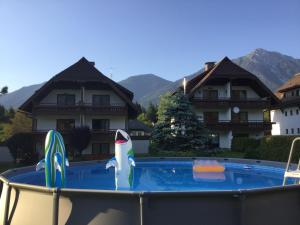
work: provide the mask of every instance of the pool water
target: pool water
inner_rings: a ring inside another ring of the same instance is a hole
[[[134,178],[133,187],[129,190],[136,191],[187,191],[222,190],[234,190],[262,188],[277,186],[281,186],[283,179],[284,169],[276,167],[254,164],[246,164],[220,161],[220,163],[225,166],[225,171],[216,173],[203,173],[193,171],[193,160],[165,160],[137,161],[134,170]],[[115,177],[114,168],[105,169],[105,162],[73,165],[67,169],[67,177],[66,188],[87,189],[110,190],[115,190]],[[9,179],[13,182],[16,182],[37,185],[45,186],[44,171],[33,171],[14,176]],[[293,184],[296,180],[289,179],[287,184]]]

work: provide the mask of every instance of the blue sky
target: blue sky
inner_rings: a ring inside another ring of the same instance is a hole
[[[0,86],[7,85],[11,91],[27,85],[43,82],[78,60],[83,56],[92,61],[96,61],[96,67],[105,74],[113,73],[113,80],[119,81],[133,75],[147,73],[153,73],[170,80],[175,80],[200,69],[205,61],[217,61],[226,55],[232,58],[242,56],[259,47],[300,58],[300,0],[253,0],[249,1],[213,0],[130,0],[126,1],[106,0],[51,0],[47,1],[39,0],[0,0]]]

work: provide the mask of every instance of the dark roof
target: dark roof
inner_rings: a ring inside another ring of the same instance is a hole
[[[23,111],[31,112],[32,108],[32,100],[39,99],[45,95],[50,90],[60,83],[65,83],[69,82],[76,83],[83,83],[98,84],[96,83],[107,85],[111,88],[128,104],[132,111],[136,112],[136,108],[132,102],[133,97],[133,93],[127,89],[105,76],[101,72],[96,69],[93,62],[89,62],[86,58],[82,57],[79,61],[54,76],[39,89],[26,101],[18,108]]]
[[[300,73],[296,74],[290,79],[281,86],[278,88],[277,92],[281,92],[280,93],[300,87]]]
[[[142,122],[138,120],[129,120],[128,122],[128,126],[129,130],[142,130],[149,133],[152,132],[152,129],[148,126]]]
[[[224,58],[210,69],[203,72],[189,81],[188,81],[186,90],[190,97],[192,97],[194,93],[197,89],[205,84],[209,81],[219,79],[237,80],[239,79],[248,80],[246,84],[255,86],[255,90],[265,97],[271,97],[272,103],[274,104],[278,104],[279,100],[268,87],[267,87],[254,75],[231,61],[228,57],[224,57]]]

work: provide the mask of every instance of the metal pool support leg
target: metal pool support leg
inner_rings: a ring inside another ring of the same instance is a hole
[[[2,191],[5,191],[5,184],[7,187],[5,199],[4,209],[3,218],[2,224],[5,225],[9,224],[8,223],[9,207],[10,201],[11,191],[12,187],[8,184],[10,183],[4,183],[3,181],[3,187]]]
[[[140,225],[145,225],[144,222],[144,214],[145,212],[144,213],[145,206],[144,208],[145,204],[145,197],[142,195],[138,196],[140,197]]]
[[[53,192],[53,201],[52,216],[52,224],[54,225],[58,225],[58,212],[59,196],[59,190],[57,189],[56,188]]]

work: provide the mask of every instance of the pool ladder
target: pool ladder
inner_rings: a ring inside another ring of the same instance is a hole
[[[290,166],[294,149],[294,146],[296,142],[300,140],[300,137],[298,137],[294,139],[292,143],[288,160],[285,172],[284,174],[283,185],[287,184],[286,183],[287,178],[296,178],[300,179],[300,158],[296,170],[290,170]]]

